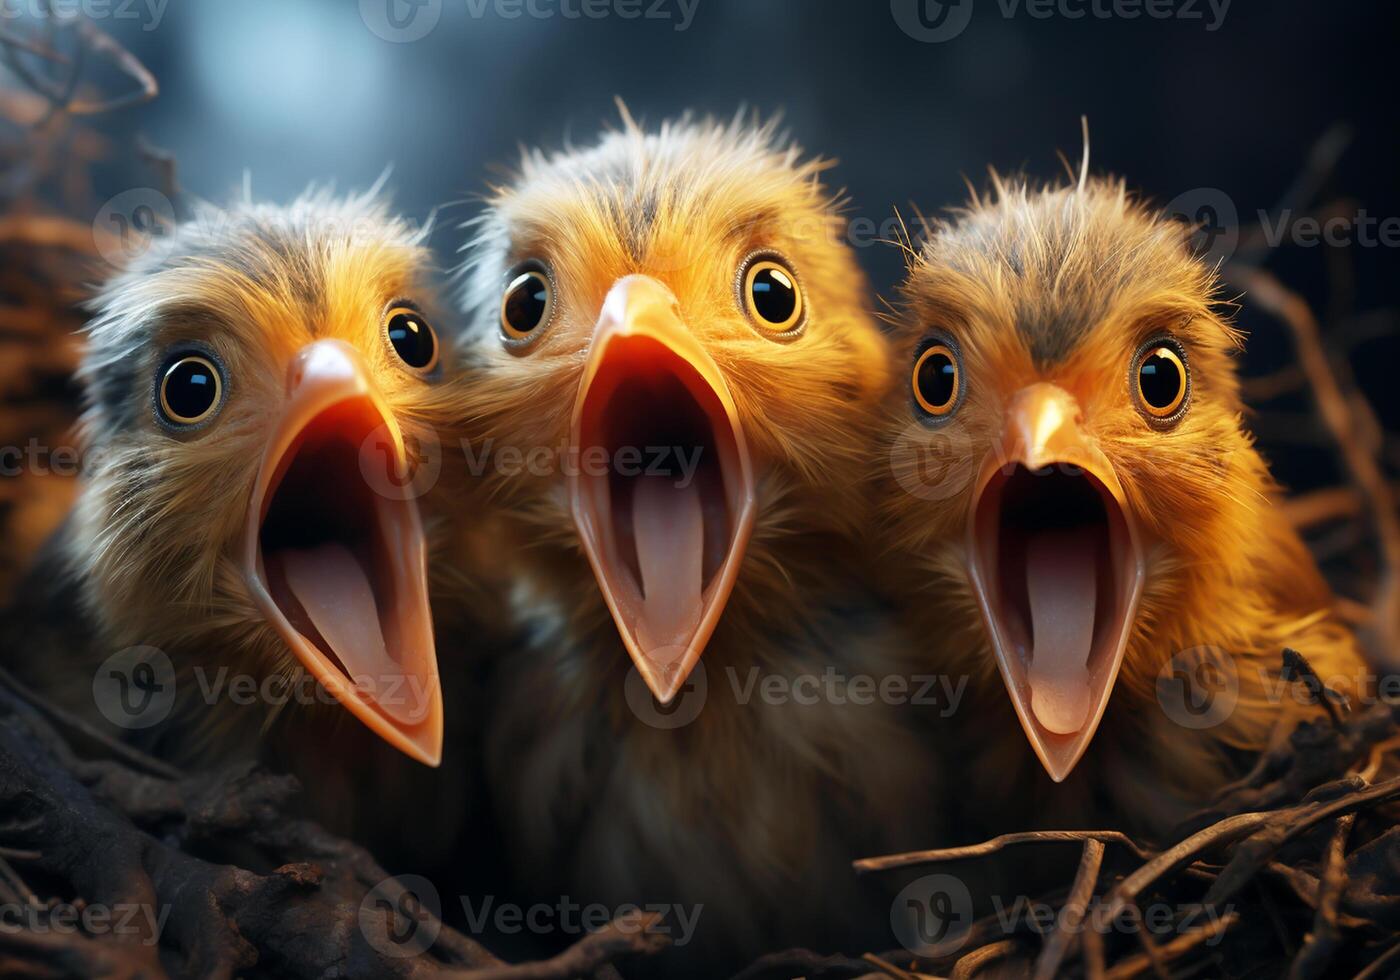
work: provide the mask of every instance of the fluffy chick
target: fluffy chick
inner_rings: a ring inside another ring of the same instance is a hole
[[[1279,678],[1282,648],[1301,650],[1326,681],[1346,693],[1366,687],[1365,668],[1306,549],[1275,507],[1278,490],[1245,428],[1233,354],[1242,342],[1219,301],[1215,271],[1188,250],[1187,229],[1134,200],[1118,180],[1084,179],[1068,186],[1033,187],[1021,180],[996,181],[994,193],[932,229],[911,261],[896,319],[901,380],[890,397],[883,513],[888,553],[881,564],[930,663],[973,679],[961,712],[977,834],[1003,826],[1077,824],[1109,817],[1149,831],[1170,828],[1221,786],[1242,759],[1264,747],[1282,716],[1310,711]]]
[[[888,377],[887,347],[867,311],[866,285],[842,236],[836,202],[819,180],[824,163],[806,160],[768,127],[683,120],[646,133],[627,118],[588,149],[528,154],[517,177],[494,191],[470,245],[467,445],[504,516],[509,541],[498,550],[518,563],[516,606],[535,632],[530,651],[499,661],[491,686],[488,765],[492,794],[517,871],[535,894],[609,903],[654,902],[703,907],[697,937],[671,971],[794,940],[832,948],[869,923],[847,862],[863,854],[925,840],[910,831],[928,817],[921,801],[934,781],[926,750],[902,727],[899,706],[883,702],[872,686],[901,671],[894,642],[866,591],[858,541],[866,531],[865,454]]]
[[[314,191],[284,207],[245,202],[224,210],[207,207],[160,239],[97,296],[79,376],[87,406],[81,425],[85,475],[75,509],[27,584],[19,609],[31,625],[30,642],[10,663],[50,695],[127,728],[130,738],[182,765],[256,757],[288,767],[304,779],[310,811],[340,830],[431,848],[457,837],[468,795],[460,772],[434,772],[442,753],[444,713],[428,600],[427,541],[416,499],[427,484],[414,480],[418,449],[451,406],[440,376],[448,353],[435,335],[431,264],[422,233],[393,215],[374,193],[341,199]],[[471,715],[456,650],[451,652],[447,702],[461,715]],[[128,725],[110,696],[163,715],[170,682],[176,688],[168,719],[136,712]],[[154,648],[112,663],[105,658],[129,647]],[[110,690],[98,671],[103,668],[127,688]]]

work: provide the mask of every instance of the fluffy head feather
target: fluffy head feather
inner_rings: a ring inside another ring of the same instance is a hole
[[[514,180],[493,192],[471,243],[465,297],[473,325],[464,350],[463,433],[475,452],[564,448],[601,304],[619,278],[640,273],[663,283],[676,297],[678,318],[715,361],[731,392],[757,473],[755,526],[733,591],[700,662],[710,689],[698,718],[680,730],[645,725],[624,695],[631,664],[584,556],[559,468],[503,474],[488,464],[483,477],[504,513],[510,541],[497,554],[520,565],[517,605],[540,632],[527,653],[500,662],[491,699],[490,765],[515,862],[541,894],[581,893],[607,901],[635,894],[705,906],[704,947],[734,951],[783,926],[806,926],[850,906],[834,896],[851,888],[850,859],[913,842],[904,834],[929,811],[907,795],[930,783],[920,747],[885,706],[824,700],[794,708],[737,698],[731,687],[759,677],[887,676],[896,647],[862,589],[853,539],[865,532],[867,451],[888,377],[887,347],[867,311],[864,281],[842,236],[837,200],[819,182],[824,163],[806,160],[767,126],[682,120],[645,133],[628,119],[592,148],[527,156]],[[804,289],[809,319],[795,337],[765,335],[746,315],[735,280],[746,258],[759,249],[781,253]],[[499,319],[506,271],[527,258],[549,266],[559,303],[545,332],[524,349],[503,344]],[[853,924],[848,918],[820,936],[829,943]],[[792,898],[805,888],[824,908]]]
[[[1132,512],[1149,541],[1145,590],[1106,720],[1090,750],[1102,757],[1134,726],[1156,732],[1117,744],[1139,773],[1150,772],[1168,792],[1196,796],[1220,780],[1219,746],[1262,748],[1279,713],[1295,702],[1265,697],[1285,644],[1304,650],[1323,675],[1345,688],[1360,685],[1364,672],[1347,635],[1328,615],[1329,596],[1303,546],[1271,506],[1277,490],[1245,427],[1233,355],[1240,344],[1213,271],[1187,248],[1188,229],[1130,197],[1121,181],[1092,178],[1070,186],[1037,187],[1019,179],[996,181],[993,195],[934,225],[911,260],[896,321],[899,370],[889,403],[888,474],[881,492],[889,554],[884,561],[934,659],[980,678],[991,697],[1005,699],[968,577],[966,542],[969,494],[978,468],[1001,434],[1003,408],[1012,394],[1036,382],[1050,382],[1072,393],[1082,410],[1085,428],[1115,469]],[[1169,721],[1157,704],[1157,674],[1173,655],[1200,646],[1216,646],[1236,657],[1241,701],[1229,719],[1200,738]],[[1188,409],[1179,423],[1165,430],[1148,423],[1132,398],[1133,359],[1142,344],[1166,333],[1186,350],[1192,384]],[[938,330],[961,348],[964,399],[946,423],[930,427],[916,422],[911,400],[911,359],[921,340]],[[1008,711],[999,721],[1005,738],[1024,741]],[[1005,766],[991,766],[989,785],[1007,777]]]
[[[806,533],[849,534],[862,527],[864,458],[871,434],[869,419],[888,382],[886,346],[865,308],[864,280],[842,239],[841,200],[822,187],[823,160],[809,160],[768,126],[682,119],[647,134],[624,115],[624,125],[587,150],[527,154],[514,181],[495,189],[469,243],[464,298],[472,323],[463,357],[470,363],[460,412],[472,447],[558,450],[568,443],[571,411],[601,303],[613,283],[627,274],[644,273],[664,281],[678,298],[680,315],[725,373],[761,473],[758,524],[727,618],[744,617],[745,595],[791,601],[791,575],[799,571],[776,554]],[[810,320],[798,338],[783,341],[762,335],[747,319],[736,297],[736,276],[744,259],[758,248],[777,250],[790,261],[806,295]],[[525,352],[508,350],[500,337],[499,312],[506,271],[526,258],[545,260],[552,272],[560,302],[548,330]],[[577,546],[557,467],[542,476],[513,472],[505,480],[493,465],[484,471],[489,489],[529,526],[530,540],[576,552]],[[589,577],[582,599],[601,611],[601,601]]]
[[[102,289],[96,300],[79,377],[87,396],[81,431],[86,454],[84,482],[67,537],[70,562],[86,602],[112,649],[134,643],[166,649],[182,668],[194,660],[242,669],[257,677],[300,670],[295,659],[254,606],[236,557],[256,473],[284,390],[289,362],[297,351],[318,338],[338,338],[357,349],[409,439],[426,425],[441,424],[446,404],[432,383],[401,368],[385,337],[383,317],[390,302],[407,297],[432,312],[423,234],[392,214],[374,194],[339,199],[314,190],[285,207],[244,203],[225,210],[203,207],[192,220],[173,229]],[[158,422],[153,403],[157,372],[173,346],[193,342],[208,346],[225,367],[225,402],[211,426],[190,434],[171,433]]]

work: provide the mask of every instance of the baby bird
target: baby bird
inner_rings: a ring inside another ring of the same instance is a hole
[[[587,149],[527,156],[518,177],[493,193],[469,249],[468,444],[505,519],[508,554],[519,562],[515,603],[535,632],[531,650],[499,661],[491,686],[488,753],[492,794],[518,873],[539,896],[702,907],[695,944],[668,971],[791,941],[837,946],[872,904],[853,895],[852,857],[923,839],[906,832],[927,813],[918,803],[933,781],[925,751],[873,689],[899,669],[895,644],[863,587],[858,539],[866,532],[863,454],[888,380],[887,347],[867,312],[865,283],[841,235],[835,203],[820,181],[821,163],[806,161],[768,127],[683,120],[646,133],[624,114],[624,126]]]
[[[79,374],[87,405],[82,423],[85,474],[76,507],[27,587],[29,609],[85,610],[91,626],[65,632],[45,656],[26,655],[12,665],[54,695],[91,714],[97,666],[122,647],[157,647],[146,673],[170,663],[176,693],[170,721],[131,734],[180,764],[258,755],[282,761],[304,778],[315,811],[340,827],[402,803],[396,785],[430,780],[443,752],[444,712],[428,597],[427,540],[412,481],[418,437],[448,408],[440,378],[445,352],[429,321],[434,302],[423,234],[389,213],[374,193],[341,199],[313,191],[285,208],[244,202],[224,211],[206,207],[115,277],[98,295]]]
[[[1083,825],[1106,799],[1111,813],[1139,827],[1167,829],[1227,781],[1231,760],[1264,748],[1280,715],[1307,710],[1278,677],[1283,647],[1301,650],[1322,677],[1345,692],[1364,686],[1365,670],[1350,635],[1330,614],[1331,598],[1305,548],[1273,505],[1278,492],[1246,429],[1232,353],[1242,341],[1221,307],[1215,271],[1188,251],[1187,229],[1132,199],[1118,180],[1082,179],[1075,185],[1035,188],[1020,180],[997,181],[992,199],[976,199],[953,221],[936,225],[912,259],[897,321],[902,380],[892,396],[883,510],[892,584],[929,661],[973,679],[963,712],[965,742],[982,753],[970,767],[982,831],[987,813]],[[1037,774],[993,677],[998,671],[1026,739],[1056,788]],[[1031,784],[1041,799],[1033,806],[1007,806]]]

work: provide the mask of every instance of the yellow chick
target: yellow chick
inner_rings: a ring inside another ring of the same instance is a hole
[[[466,442],[506,527],[499,555],[518,567],[515,606],[534,631],[530,648],[500,660],[490,683],[489,782],[514,866],[534,893],[606,902],[659,902],[702,911],[694,944],[665,969],[703,970],[724,958],[800,941],[832,949],[886,914],[857,889],[848,861],[889,846],[915,846],[931,809],[919,804],[935,781],[926,749],[908,731],[886,679],[901,672],[896,643],[865,588],[860,542],[868,529],[865,454],[888,378],[887,346],[867,311],[868,298],[818,161],[807,161],[768,127],[683,120],[647,133],[624,115],[624,126],[587,149],[528,155],[518,176],[492,194],[469,247]]]
[[[314,191],[285,207],[248,203],[204,210],[160,240],[101,290],[79,374],[87,405],[82,424],[85,476],[75,509],[26,587],[25,613],[51,640],[43,657],[16,652],[10,663],[52,695],[92,714],[108,672],[125,683],[137,706],[166,696],[169,718],[128,725],[131,737],[176,762],[190,764],[253,756],[277,761],[303,776],[312,810],[336,827],[359,828],[387,814],[400,839],[407,786],[444,797],[418,817],[452,840],[464,806],[458,778],[431,773],[443,756],[444,704],[429,603],[428,544],[413,478],[419,441],[450,408],[450,393],[440,382],[450,352],[431,327],[435,302],[423,234],[392,214],[374,194],[339,199]],[[125,652],[93,681],[107,656]],[[80,609],[91,624],[71,621]]]
[[[953,220],[935,225],[912,258],[896,321],[902,381],[891,396],[882,491],[888,580],[929,663],[973,679],[961,719],[978,828],[1087,823],[1106,812],[1137,826],[1164,831],[1210,797],[1244,757],[1265,747],[1277,721],[1310,710],[1279,677],[1282,648],[1297,647],[1327,681],[1345,693],[1364,689],[1367,674],[1351,637],[1332,615],[1330,595],[1302,543],[1274,508],[1277,490],[1245,427],[1233,355],[1242,340],[1223,310],[1215,271],[1188,250],[1188,230],[1132,199],[1120,181],[1083,178],[1076,184],[1036,188],[1021,180],[997,181],[994,197],[974,200]]]

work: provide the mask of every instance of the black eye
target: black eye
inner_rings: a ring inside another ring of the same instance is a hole
[[[169,363],[160,375],[157,397],[161,417],[172,425],[182,427],[196,426],[212,417],[220,406],[222,395],[222,378],[218,366],[209,358],[200,355],[190,354],[181,356]]]
[[[769,258],[760,258],[749,262],[741,281],[741,295],[746,311],[754,322],[766,330],[778,333],[786,333],[798,327],[803,320],[804,304],[801,288],[793,272],[779,261]]]
[[[950,414],[957,404],[960,393],[960,367],[955,351],[947,344],[935,343],[922,351],[916,360],[911,379],[914,398],[919,407],[932,416],[941,417]]]
[[[526,268],[511,276],[502,299],[500,315],[502,332],[510,340],[522,340],[529,337],[550,318],[553,296],[553,286],[548,276],[537,268]]]
[[[1145,414],[1155,421],[1168,421],[1180,412],[1189,392],[1189,376],[1184,354],[1174,342],[1163,340],[1148,342],[1139,352],[1135,374],[1138,399]]]
[[[417,311],[407,307],[397,307],[390,311],[387,321],[387,336],[395,351],[405,363],[416,370],[425,371],[435,367],[438,357],[438,342],[432,327]]]

